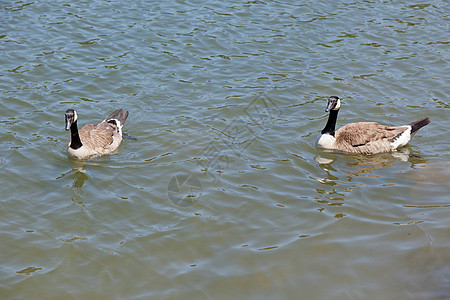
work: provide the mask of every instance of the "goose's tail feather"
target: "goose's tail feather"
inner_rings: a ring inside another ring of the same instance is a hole
[[[108,122],[112,120],[117,120],[120,122],[120,126],[121,128],[124,124],[128,116],[128,111],[124,112],[123,109],[119,109],[115,111],[106,119],[106,122]]]
[[[430,123],[430,119],[428,117],[426,118],[420,119],[410,123],[409,125],[412,127],[411,132],[411,134]]]

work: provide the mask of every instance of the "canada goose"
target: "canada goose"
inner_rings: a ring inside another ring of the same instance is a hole
[[[430,123],[429,118],[424,118],[413,122],[408,125],[392,127],[385,126],[375,122],[365,122],[351,123],[344,126],[335,131],[336,122],[341,103],[339,97],[335,96],[328,97],[327,107],[325,111],[330,113],[328,120],[317,141],[317,145],[322,148],[326,149],[352,153],[372,154],[393,151],[400,147],[405,146],[409,141],[414,133],[422,127]]]
[[[78,117],[76,111],[72,109],[68,109],[65,114],[65,129],[71,131],[71,136],[68,148],[69,154],[75,158],[82,159],[92,156],[98,156],[111,153],[118,148],[122,140],[122,127],[128,116],[128,111],[124,113],[123,109],[116,110],[107,118],[97,125],[91,124],[85,125],[82,129],[78,131],[77,122]]]

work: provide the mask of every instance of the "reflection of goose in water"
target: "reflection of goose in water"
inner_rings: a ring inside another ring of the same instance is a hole
[[[87,209],[84,207],[83,199],[84,191],[83,186],[86,180],[90,178],[86,175],[85,164],[86,166],[86,161],[71,159],[74,163],[71,169],[55,178],[58,180],[61,179],[66,177],[66,176],[73,180],[72,186],[70,188],[73,194],[72,199],[73,204],[79,207],[83,210]]]
[[[317,146],[329,150],[336,150],[342,152],[352,153],[371,154],[395,151],[397,148],[405,146],[409,141],[414,133],[422,127],[430,123],[429,118],[424,118],[403,126],[390,127],[373,122],[361,122],[348,124],[335,131],[337,117],[341,104],[339,97],[331,96],[328,100],[326,111],[330,113],[328,121],[317,141]]]
[[[346,165],[355,169],[355,172],[342,171],[348,175],[355,176],[380,177],[372,173],[378,169],[391,168],[394,162],[399,161],[406,161],[410,158],[409,149],[401,149],[403,150],[398,152],[392,153],[382,153],[374,155],[369,156],[360,154],[361,155],[352,155],[351,158],[352,160],[346,163]]]
[[[371,177],[378,177],[377,175],[373,175],[374,170],[392,167],[393,163],[397,161],[410,161],[415,160],[424,161],[418,156],[410,153],[409,148],[402,148],[401,150],[390,153],[381,153],[374,155],[355,154],[351,155],[331,153],[326,153],[323,155],[316,156],[315,159],[325,171],[331,170],[336,171],[333,167],[333,164],[337,157],[341,157],[347,160],[345,165],[354,169],[356,171],[340,170],[340,171],[347,175],[354,177],[360,176]]]

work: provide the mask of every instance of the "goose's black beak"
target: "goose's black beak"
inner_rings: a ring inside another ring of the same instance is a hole
[[[73,109],[68,109],[65,114],[65,130],[68,131],[72,125],[74,123],[75,123],[77,118],[76,113]]]
[[[70,120],[66,119],[68,118],[66,116],[65,125],[65,129],[67,132],[70,128],[71,124]]]
[[[333,101],[328,101],[327,108],[326,106],[325,112],[328,112],[334,108],[335,103],[331,102]]]

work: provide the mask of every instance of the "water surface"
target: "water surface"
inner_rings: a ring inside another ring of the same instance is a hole
[[[72,1],[5,1],[0,4],[0,93],[1,186],[0,191],[0,299],[448,299],[450,295],[450,231],[449,210],[450,151],[448,122],[449,102],[448,3],[444,1],[305,1],[296,3],[277,1],[180,1],[168,2]],[[314,147],[316,136],[326,123],[326,97],[337,94],[344,100],[337,126],[356,121],[376,121],[389,125],[403,125],[428,115],[432,122],[417,133],[409,145],[399,153],[362,156],[322,152]],[[77,109],[80,124],[96,123],[121,106],[131,113],[123,130],[132,137],[124,140],[117,154],[81,162],[67,157],[68,133],[64,131],[64,111],[69,108]]]

